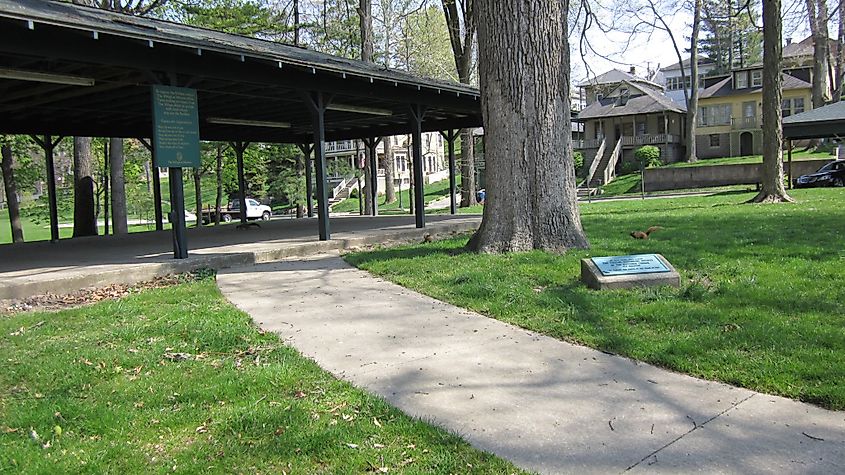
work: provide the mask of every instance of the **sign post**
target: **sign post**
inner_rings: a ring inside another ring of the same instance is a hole
[[[155,167],[167,167],[169,171],[169,184],[171,205],[170,220],[173,232],[174,258],[183,259],[188,257],[185,216],[182,167],[198,167],[200,163],[198,107],[196,91],[188,88],[154,85],[152,89],[153,123],[153,142],[155,162]]]

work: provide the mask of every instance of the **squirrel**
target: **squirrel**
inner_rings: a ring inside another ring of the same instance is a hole
[[[630,236],[636,239],[649,239],[649,235],[654,232],[663,228],[659,226],[650,226],[645,232],[641,231],[635,231],[630,233]]]
[[[430,234],[426,234],[423,239],[423,243],[429,243],[433,241],[434,240],[432,235]]]

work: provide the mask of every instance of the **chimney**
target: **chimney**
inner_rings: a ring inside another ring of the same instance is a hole
[[[632,75],[636,75],[636,66],[630,66],[630,71],[628,72]]]
[[[786,45],[788,45],[792,44],[792,39],[791,37],[787,37],[786,40]]]

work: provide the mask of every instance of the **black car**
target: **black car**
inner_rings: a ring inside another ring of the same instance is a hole
[[[821,167],[817,172],[811,174],[803,175],[794,180],[793,185],[798,188],[809,187],[840,186],[845,186],[845,160],[839,159],[830,162]]]

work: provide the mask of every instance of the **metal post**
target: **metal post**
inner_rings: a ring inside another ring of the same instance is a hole
[[[244,174],[244,165],[243,156],[246,149],[250,144],[247,142],[233,142],[230,146],[235,150],[237,162],[237,168],[239,191],[239,201],[241,226],[245,228],[247,224],[246,191],[246,186]]]
[[[447,140],[448,150],[449,172],[450,198],[450,212],[453,216],[457,213],[456,192],[456,169],[455,146],[455,142],[457,135],[457,131],[450,129],[445,133],[441,132],[441,135]]]
[[[168,168],[171,207],[170,220],[172,228],[174,256],[175,259],[184,259],[188,257],[185,216],[183,181],[182,168]]]
[[[161,191],[161,182],[154,143],[151,139],[148,143],[145,139],[139,139],[140,142],[150,151],[153,170],[152,171],[153,193],[155,220],[155,229],[159,231],[163,230],[163,217]]]
[[[422,147],[421,139],[422,129],[422,122],[424,117],[425,111],[424,107],[418,104],[412,104],[410,107],[410,124],[412,136],[413,159],[414,195],[415,219],[417,228],[421,228],[425,227],[425,208],[423,186]]]
[[[325,97],[323,93],[319,92],[313,92],[306,95],[306,102],[311,110],[314,130],[313,129],[314,141],[314,150],[317,180],[318,216],[319,239],[325,241],[330,239],[330,235],[328,199],[328,193],[326,179],[325,138],[325,112],[326,108],[330,102],[330,98]]]

